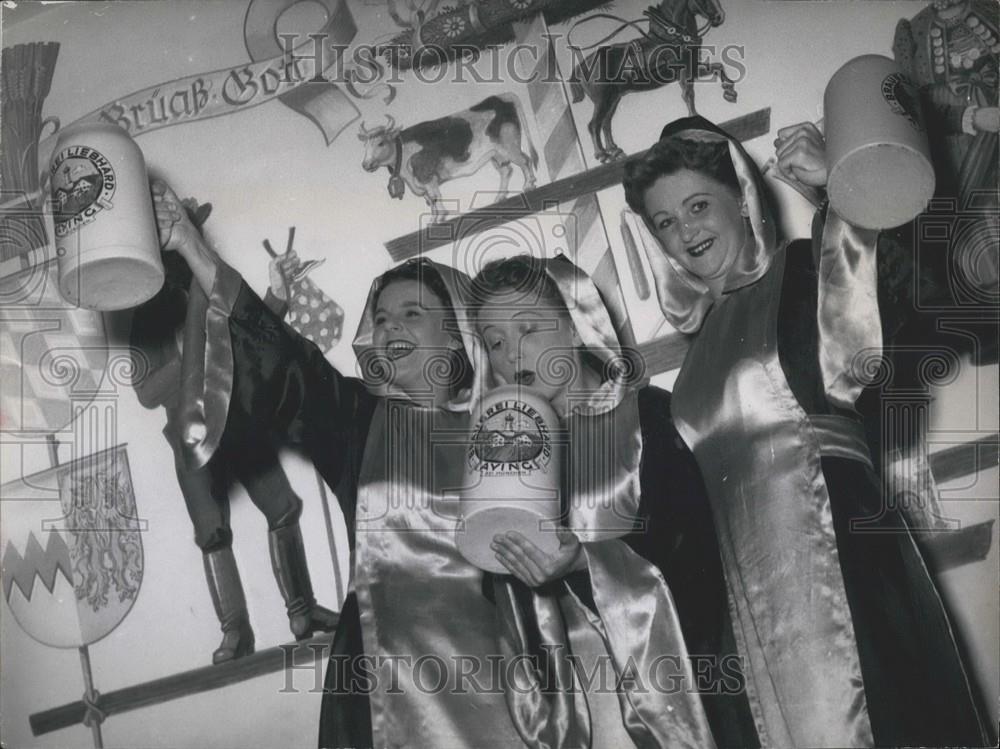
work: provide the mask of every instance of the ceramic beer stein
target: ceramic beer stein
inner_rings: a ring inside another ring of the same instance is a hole
[[[50,163],[50,188],[53,202],[60,291],[68,301],[90,309],[109,311],[134,307],[153,297],[163,285],[164,273],[143,153],[122,128],[109,124],[90,124],[67,128],[61,132]]]
[[[935,191],[935,178],[926,133],[923,127],[917,89],[889,58],[878,55],[863,55],[848,62],[833,75],[825,91],[824,106],[828,175],[827,191],[832,209],[852,225],[868,229],[883,229],[903,225],[922,212]]]
[[[464,488],[460,500],[460,521],[457,531],[458,548],[464,557],[479,568],[493,572],[508,573],[489,547],[494,535],[512,531],[519,532],[547,553],[554,553],[560,543],[555,531],[560,513],[561,450],[559,421],[548,400],[531,389],[516,385],[506,385],[491,391],[481,399],[466,455]]]

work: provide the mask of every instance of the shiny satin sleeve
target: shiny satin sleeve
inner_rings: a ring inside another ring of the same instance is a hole
[[[290,329],[272,309],[259,298],[233,269],[222,265],[218,271],[206,313],[205,392],[205,432],[218,444],[230,410],[237,407],[256,424],[313,453],[330,451],[338,437],[348,432],[356,417],[357,405],[364,389],[358,380],[342,376],[325,358],[319,348]],[[323,477],[330,483],[339,479],[326,470]]]
[[[658,570],[619,539],[583,543],[587,570],[567,576],[565,594],[555,593],[559,586],[532,590],[510,576],[493,576],[499,646],[503,655],[515,666],[507,671],[511,682],[505,690],[510,713],[523,742],[532,749],[565,749],[590,745],[591,736],[607,732],[608,726],[595,725],[599,720],[619,725],[635,747],[685,747],[689,749],[713,749],[714,739],[697,688],[679,620],[670,592]],[[608,711],[607,704],[590,706],[580,697],[596,685],[580,679],[608,666],[617,690],[617,708]],[[573,643],[586,642],[590,632],[597,638],[595,645],[576,653]],[[596,661],[587,662],[587,650]],[[578,672],[570,664],[576,658]]]
[[[664,579],[655,566],[636,554],[622,541],[610,540],[584,544],[594,609],[583,611],[604,641],[619,684],[619,700],[626,729],[636,746],[669,746],[711,749],[715,743],[695,682],[677,611]]]
[[[852,226],[828,208],[819,243],[817,264],[819,278],[817,318],[819,337],[819,356],[824,388],[830,403],[844,409],[852,409],[863,388],[870,384],[878,370],[873,364],[882,354],[882,329],[879,310],[876,247],[878,232]]]
[[[243,281],[234,270],[220,261],[211,293],[207,297],[196,284],[192,282],[184,331],[185,350],[181,367],[182,391],[184,402],[181,425],[185,459],[191,469],[206,465],[221,442],[227,420],[233,389],[233,353],[227,322]]]

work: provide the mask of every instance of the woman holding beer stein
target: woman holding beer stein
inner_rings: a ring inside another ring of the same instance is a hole
[[[884,507],[853,403],[876,369],[872,359],[881,349],[874,256],[876,233],[853,228],[829,209],[817,240],[778,241],[774,216],[768,210],[761,172],[734,138],[699,116],[672,122],[644,158],[627,166],[624,184],[628,204],[658,241],[662,252],[649,257],[663,314],[677,329],[691,336],[691,345],[674,388],[673,418],[701,467],[714,515],[736,635],[762,746],[981,745],[987,743],[944,607],[911,536],[897,510]],[[810,186],[825,186],[824,141],[813,125],[805,124],[782,129],[776,142],[778,169]]]
[[[651,386],[636,388],[643,376],[621,352],[606,308],[593,281],[563,256],[547,260],[521,255],[489,263],[472,281],[476,322],[495,382],[527,388],[552,401],[567,429],[570,458],[564,468],[570,532],[561,530],[558,550],[543,549],[517,532],[498,533],[491,545],[502,565],[524,584],[541,592],[553,589],[550,582],[564,578],[574,596],[559,601],[569,623],[573,606],[582,602],[612,622],[611,611],[620,611],[622,641],[606,640],[612,663],[644,664],[641,654],[623,651],[621,643],[653,643],[648,650],[654,657],[678,652],[685,644],[697,674],[692,691],[698,691],[717,745],[753,747],[757,740],[735,647],[712,515],[697,464],[670,420],[670,393]],[[579,512],[580,498],[600,496],[591,476],[608,476],[605,494],[618,503],[619,512],[609,525],[628,532],[601,535],[590,530],[603,519]],[[640,703],[623,702],[630,741],[643,746],[641,727],[628,712]],[[663,683],[648,683],[650,706]],[[623,711],[615,709],[607,722],[623,723]]]
[[[520,255],[487,264],[473,281],[472,295],[477,327],[489,359],[492,384],[527,400],[528,394],[551,402],[557,414],[564,458],[561,472],[563,527],[556,528],[557,546],[548,546],[540,538],[497,528],[490,545],[502,572],[493,580],[502,642],[513,653],[551,652],[558,673],[558,654],[565,651],[582,660],[584,674],[593,672],[595,662],[613,667],[614,683],[602,693],[583,687],[588,704],[568,711],[578,726],[590,726],[591,746],[664,746],[676,743],[746,747],[756,741],[728,619],[725,588],[712,518],[696,463],[681,442],[669,419],[670,393],[652,387],[636,388],[642,376],[622,353],[607,310],[593,282],[564,256],[546,260]],[[542,710],[548,704],[526,689],[510,692],[511,709],[532,731],[551,724]],[[689,652],[696,666],[697,678],[687,669]]]

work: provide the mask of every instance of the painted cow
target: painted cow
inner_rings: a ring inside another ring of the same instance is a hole
[[[504,94],[487,98],[468,109],[438,119],[425,121],[401,130],[390,116],[386,124],[370,129],[362,125],[358,136],[365,144],[363,168],[371,173],[385,166],[391,175],[388,187],[391,197],[401,199],[407,185],[413,194],[425,197],[435,222],[444,219],[445,211],[440,204],[440,186],[444,182],[476,173],[491,161],[500,174],[499,199],[506,196],[514,165],[520,168],[524,178],[523,190],[534,187],[538,155],[526,130],[521,102],[514,94]],[[521,149],[523,133],[531,157]]]

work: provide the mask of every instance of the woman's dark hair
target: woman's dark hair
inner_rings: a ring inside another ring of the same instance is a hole
[[[453,301],[445,283],[438,272],[429,262],[418,258],[404,263],[391,269],[380,276],[377,280],[373,298],[373,309],[377,308],[381,294],[387,286],[394,282],[411,280],[419,283],[436,296],[451,321],[455,321],[455,315]],[[448,329],[454,332],[458,331],[457,324]],[[428,308],[434,308],[434,305],[424,304]]]
[[[729,151],[728,141],[700,141],[684,139],[675,135],[660,139],[640,160],[626,163],[623,183],[627,203],[630,209],[648,221],[644,203],[645,192],[661,177],[671,175],[684,169],[704,174],[729,187],[739,195],[742,191]]]
[[[391,269],[378,278],[372,301],[372,312],[377,309],[381,294],[392,282],[403,281],[417,281],[440,301],[441,307],[425,302],[422,306],[428,309],[441,309],[445,312],[444,330],[462,343],[461,332],[458,324],[453,300],[445,282],[436,268],[429,262],[421,258],[415,258]],[[460,349],[451,352],[454,360],[449,364],[449,370],[454,376],[450,384],[453,389],[457,390],[471,386],[473,378],[473,369],[463,343]]]
[[[511,257],[492,261],[486,264],[473,280],[471,290],[471,307],[475,313],[484,305],[489,297],[498,294],[519,293],[524,300],[529,300],[537,304],[553,305],[566,311],[566,304],[555,282],[546,271],[544,260],[528,255],[517,255]]]

